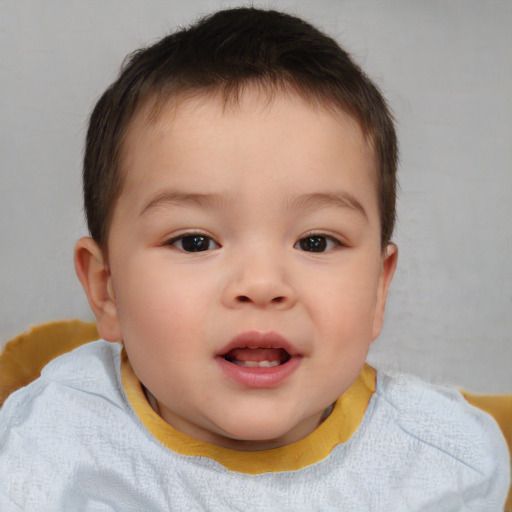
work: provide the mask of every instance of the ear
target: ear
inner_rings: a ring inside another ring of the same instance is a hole
[[[380,333],[382,328],[386,303],[389,288],[396,268],[398,255],[398,248],[395,244],[391,243],[385,247],[382,255],[381,268],[377,293],[376,309],[375,310],[372,334],[372,340],[375,340]]]
[[[87,296],[89,304],[96,318],[98,331],[101,337],[108,341],[116,342],[122,340],[122,336],[117,311],[115,296],[108,264],[102,250],[91,237],[83,237],[76,243],[74,256],[75,270]]]

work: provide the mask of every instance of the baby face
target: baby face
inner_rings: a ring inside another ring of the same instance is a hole
[[[272,101],[255,89],[247,90],[237,106],[226,106],[215,96],[184,100],[176,106],[167,105],[153,122],[141,113],[132,123],[124,146],[124,185],[113,215],[108,242],[109,272],[108,286],[123,342],[136,375],[155,398],[162,418],[177,429],[199,440],[237,449],[256,450],[289,444],[303,438],[317,427],[324,411],[354,382],[364,362],[370,345],[380,330],[388,285],[397,259],[394,246],[381,250],[374,156],[355,121],[343,114],[336,116],[314,108],[292,94],[278,94]]]

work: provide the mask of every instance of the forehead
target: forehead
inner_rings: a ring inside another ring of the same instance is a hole
[[[219,190],[223,186],[213,182],[218,179],[249,186],[256,180],[288,180],[287,186],[291,193],[296,188],[306,192],[309,186],[315,187],[320,168],[334,168],[338,157],[340,173],[353,174],[352,179],[356,181],[369,178],[372,195],[376,197],[376,168],[373,147],[364,135],[358,122],[340,110],[315,104],[288,90],[271,91],[251,86],[233,99],[218,93],[210,94],[202,93],[173,96],[164,102],[154,98],[142,105],[127,130],[122,153],[123,190],[133,196],[136,190],[140,195],[160,179],[172,177],[174,184],[187,187]],[[331,178],[336,178],[336,173],[323,175],[325,189],[329,188]]]
[[[376,159],[372,138],[363,131],[361,123],[332,101],[324,100],[314,95],[295,91],[291,86],[256,83],[245,86],[241,85],[229,91],[218,89],[211,91],[202,90],[178,92],[165,95],[153,95],[142,101],[133,116],[126,129],[121,146],[121,170],[126,169],[126,160],[131,158],[138,147],[137,140],[145,136],[152,137],[164,131],[172,131],[172,124],[204,125],[204,115],[207,111],[209,120],[213,112],[217,117],[216,121],[221,129],[219,121],[222,116],[229,123],[236,123],[238,114],[242,115],[252,111],[257,115],[270,114],[271,110],[282,109],[292,108],[297,111],[296,121],[303,125],[300,121],[310,122],[299,115],[307,110],[310,117],[327,118],[351,128],[353,138],[358,140],[361,150],[373,159]],[[328,124],[324,124],[325,133],[331,128]]]

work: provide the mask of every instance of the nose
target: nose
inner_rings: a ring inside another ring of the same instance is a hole
[[[231,265],[229,281],[223,292],[223,301],[226,306],[233,308],[252,306],[260,308],[283,309],[289,309],[294,306],[297,301],[297,294],[290,278],[290,269],[286,269],[284,259],[260,251],[259,254],[248,257],[241,257]]]

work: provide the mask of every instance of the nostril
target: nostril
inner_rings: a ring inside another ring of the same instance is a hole
[[[279,296],[272,299],[271,298],[271,303],[278,304],[285,302],[286,298],[283,296]],[[249,302],[253,302],[252,301],[248,296],[244,296],[240,295],[242,296],[238,296],[236,300],[241,303]]]

